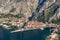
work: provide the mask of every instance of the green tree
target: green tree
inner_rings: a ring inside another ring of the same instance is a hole
[[[14,16],[17,18],[20,18],[25,16],[22,14],[18,14]]]
[[[45,22],[45,18],[46,17],[42,16],[42,12],[39,16],[38,14],[37,21],[44,22]]]
[[[9,27],[13,30],[15,30],[19,28],[16,26],[13,26]]]

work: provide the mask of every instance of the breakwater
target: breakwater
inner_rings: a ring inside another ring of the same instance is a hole
[[[50,28],[45,28],[44,30],[38,29],[29,30],[21,31],[12,32],[10,36],[10,39],[13,40],[45,40],[45,39],[49,34],[50,36]]]
[[[2,28],[0,34],[0,40],[45,40],[45,39],[49,34],[50,36],[50,29],[52,28],[48,27],[46,28],[43,29],[45,30],[37,29],[29,30],[19,31],[13,32],[10,30],[9,30]],[[2,31],[2,29],[3,29],[3,30]],[[2,33],[3,33],[3,34],[2,35]]]

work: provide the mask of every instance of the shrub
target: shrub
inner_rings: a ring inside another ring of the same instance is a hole
[[[16,26],[13,26],[9,27],[13,30],[15,30],[19,28]]]
[[[23,14],[18,14],[14,16],[17,18],[25,17],[23,15]]]

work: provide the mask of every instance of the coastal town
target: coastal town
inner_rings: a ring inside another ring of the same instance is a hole
[[[0,40],[60,40],[60,0],[0,0]]]
[[[0,24],[1,25],[2,25],[6,27],[6,28],[10,28],[11,26],[15,26],[19,28],[17,29],[26,28],[39,28],[52,27],[59,27],[60,25],[60,24],[55,24],[46,22],[46,23],[35,21],[29,21],[28,19],[22,18],[1,18],[0,21],[1,19]],[[23,26],[24,26],[24,27],[23,28]]]
[[[60,33],[59,35],[58,33],[60,29],[60,24],[55,24],[46,22],[46,23],[35,21],[29,21],[29,20],[22,17],[23,18],[0,18],[1,22],[0,20],[0,26],[4,27],[6,29],[15,29],[10,33],[21,31],[27,30],[38,29],[44,30],[44,28],[49,27],[53,27],[54,29],[53,28],[54,31],[50,34],[52,35],[47,36],[46,40],[52,39],[50,40],[52,40],[56,38],[58,40],[58,37],[60,37],[60,36],[57,36],[60,35]],[[56,34],[56,32],[57,32],[57,33]]]

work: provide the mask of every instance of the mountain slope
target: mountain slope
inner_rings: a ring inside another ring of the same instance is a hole
[[[46,21],[47,18],[47,21],[51,21],[53,18],[54,20],[58,18],[60,18],[60,12],[59,12],[59,9],[60,9],[60,0],[0,0],[0,14],[13,14],[13,15],[17,15],[17,14],[23,14],[25,18],[30,18],[32,20],[33,19],[33,20],[37,20],[37,16],[39,18],[39,21],[41,21],[40,18]],[[57,6],[59,6],[59,8],[58,8],[55,12],[50,12],[55,9],[54,8],[53,5],[55,5],[56,4]],[[53,8],[51,9],[51,5]],[[46,11],[47,9],[48,11]],[[57,14],[58,16],[56,16]],[[45,19],[43,19],[44,17]],[[57,10],[58,10],[58,11]],[[47,12],[47,13],[46,13]],[[34,13],[34,14],[33,13]],[[39,17],[38,16],[39,16]]]

